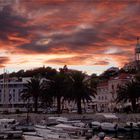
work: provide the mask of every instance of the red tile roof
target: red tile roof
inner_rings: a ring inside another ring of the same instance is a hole
[[[125,73],[121,73],[119,76],[110,78],[110,80],[120,80],[131,79],[132,77],[132,75],[130,74]]]

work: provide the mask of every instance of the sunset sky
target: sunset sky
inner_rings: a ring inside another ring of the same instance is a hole
[[[137,36],[140,36],[140,0],[0,0],[0,73],[5,66],[10,72],[22,69],[29,69],[42,66],[50,66],[54,68],[59,68],[66,64],[67,64],[69,68],[81,70],[85,71],[90,74],[93,73],[100,73],[112,66],[122,67],[127,62],[134,59],[134,49]]]

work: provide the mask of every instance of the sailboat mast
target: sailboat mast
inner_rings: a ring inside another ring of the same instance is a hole
[[[4,67],[3,80],[3,108],[7,110],[8,110],[9,97],[8,90],[8,78],[7,71]]]

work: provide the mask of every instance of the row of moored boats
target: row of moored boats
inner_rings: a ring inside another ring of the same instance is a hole
[[[20,123],[16,121],[13,119],[0,119],[0,138],[4,139],[11,138],[18,138],[22,137],[25,140],[83,140],[87,139],[96,140],[100,139],[100,137],[104,137],[104,135],[99,135],[95,135],[95,131],[96,133],[97,134],[100,132],[118,132],[139,131],[140,133],[140,122],[128,122],[124,125],[125,124],[121,125],[114,123],[105,122],[101,123],[96,121],[92,121],[89,123],[86,122],[86,123],[80,120],[68,120],[67,118],[63,117],[48,117],[48,119],[46,121],[45,119],[43,120],[38,124],[33,125],[31,124]]]

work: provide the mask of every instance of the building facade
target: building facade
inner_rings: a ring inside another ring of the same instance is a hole
[[[112,100],[111,99],[110,94],[108,94],[108,82],[103,82],[105,83],[100,83],[97,88],[97,94],[95,99],[96,103],[96,108],[98,112],[108,112],[109,110],[108,101]]]
[[[17,109],[20,109],[24,111],[26,108],[26,103],[22,100],[21,95],[22,94],[21,91],[26,88],[26,86],[27,82],[31,79],[29,78],[5,78],[0,80],[0,107],[1,111],[5,110],[9,110],[10,108],[10,111]]]
[[[119,76],[111,78],[107,81],[103,83],[100,83],[97,88],[97,94],[95,100],[97,108],[97,111],[100,112],[114,112],[114,109],[117,108],[121,107],[120,103],[118,106],[115,101],[115,100],[117,96],[117,91],[119,86],[121,86],[125,84],[129,81],[133,79],[133,75],[124,73],[120,74]]]

